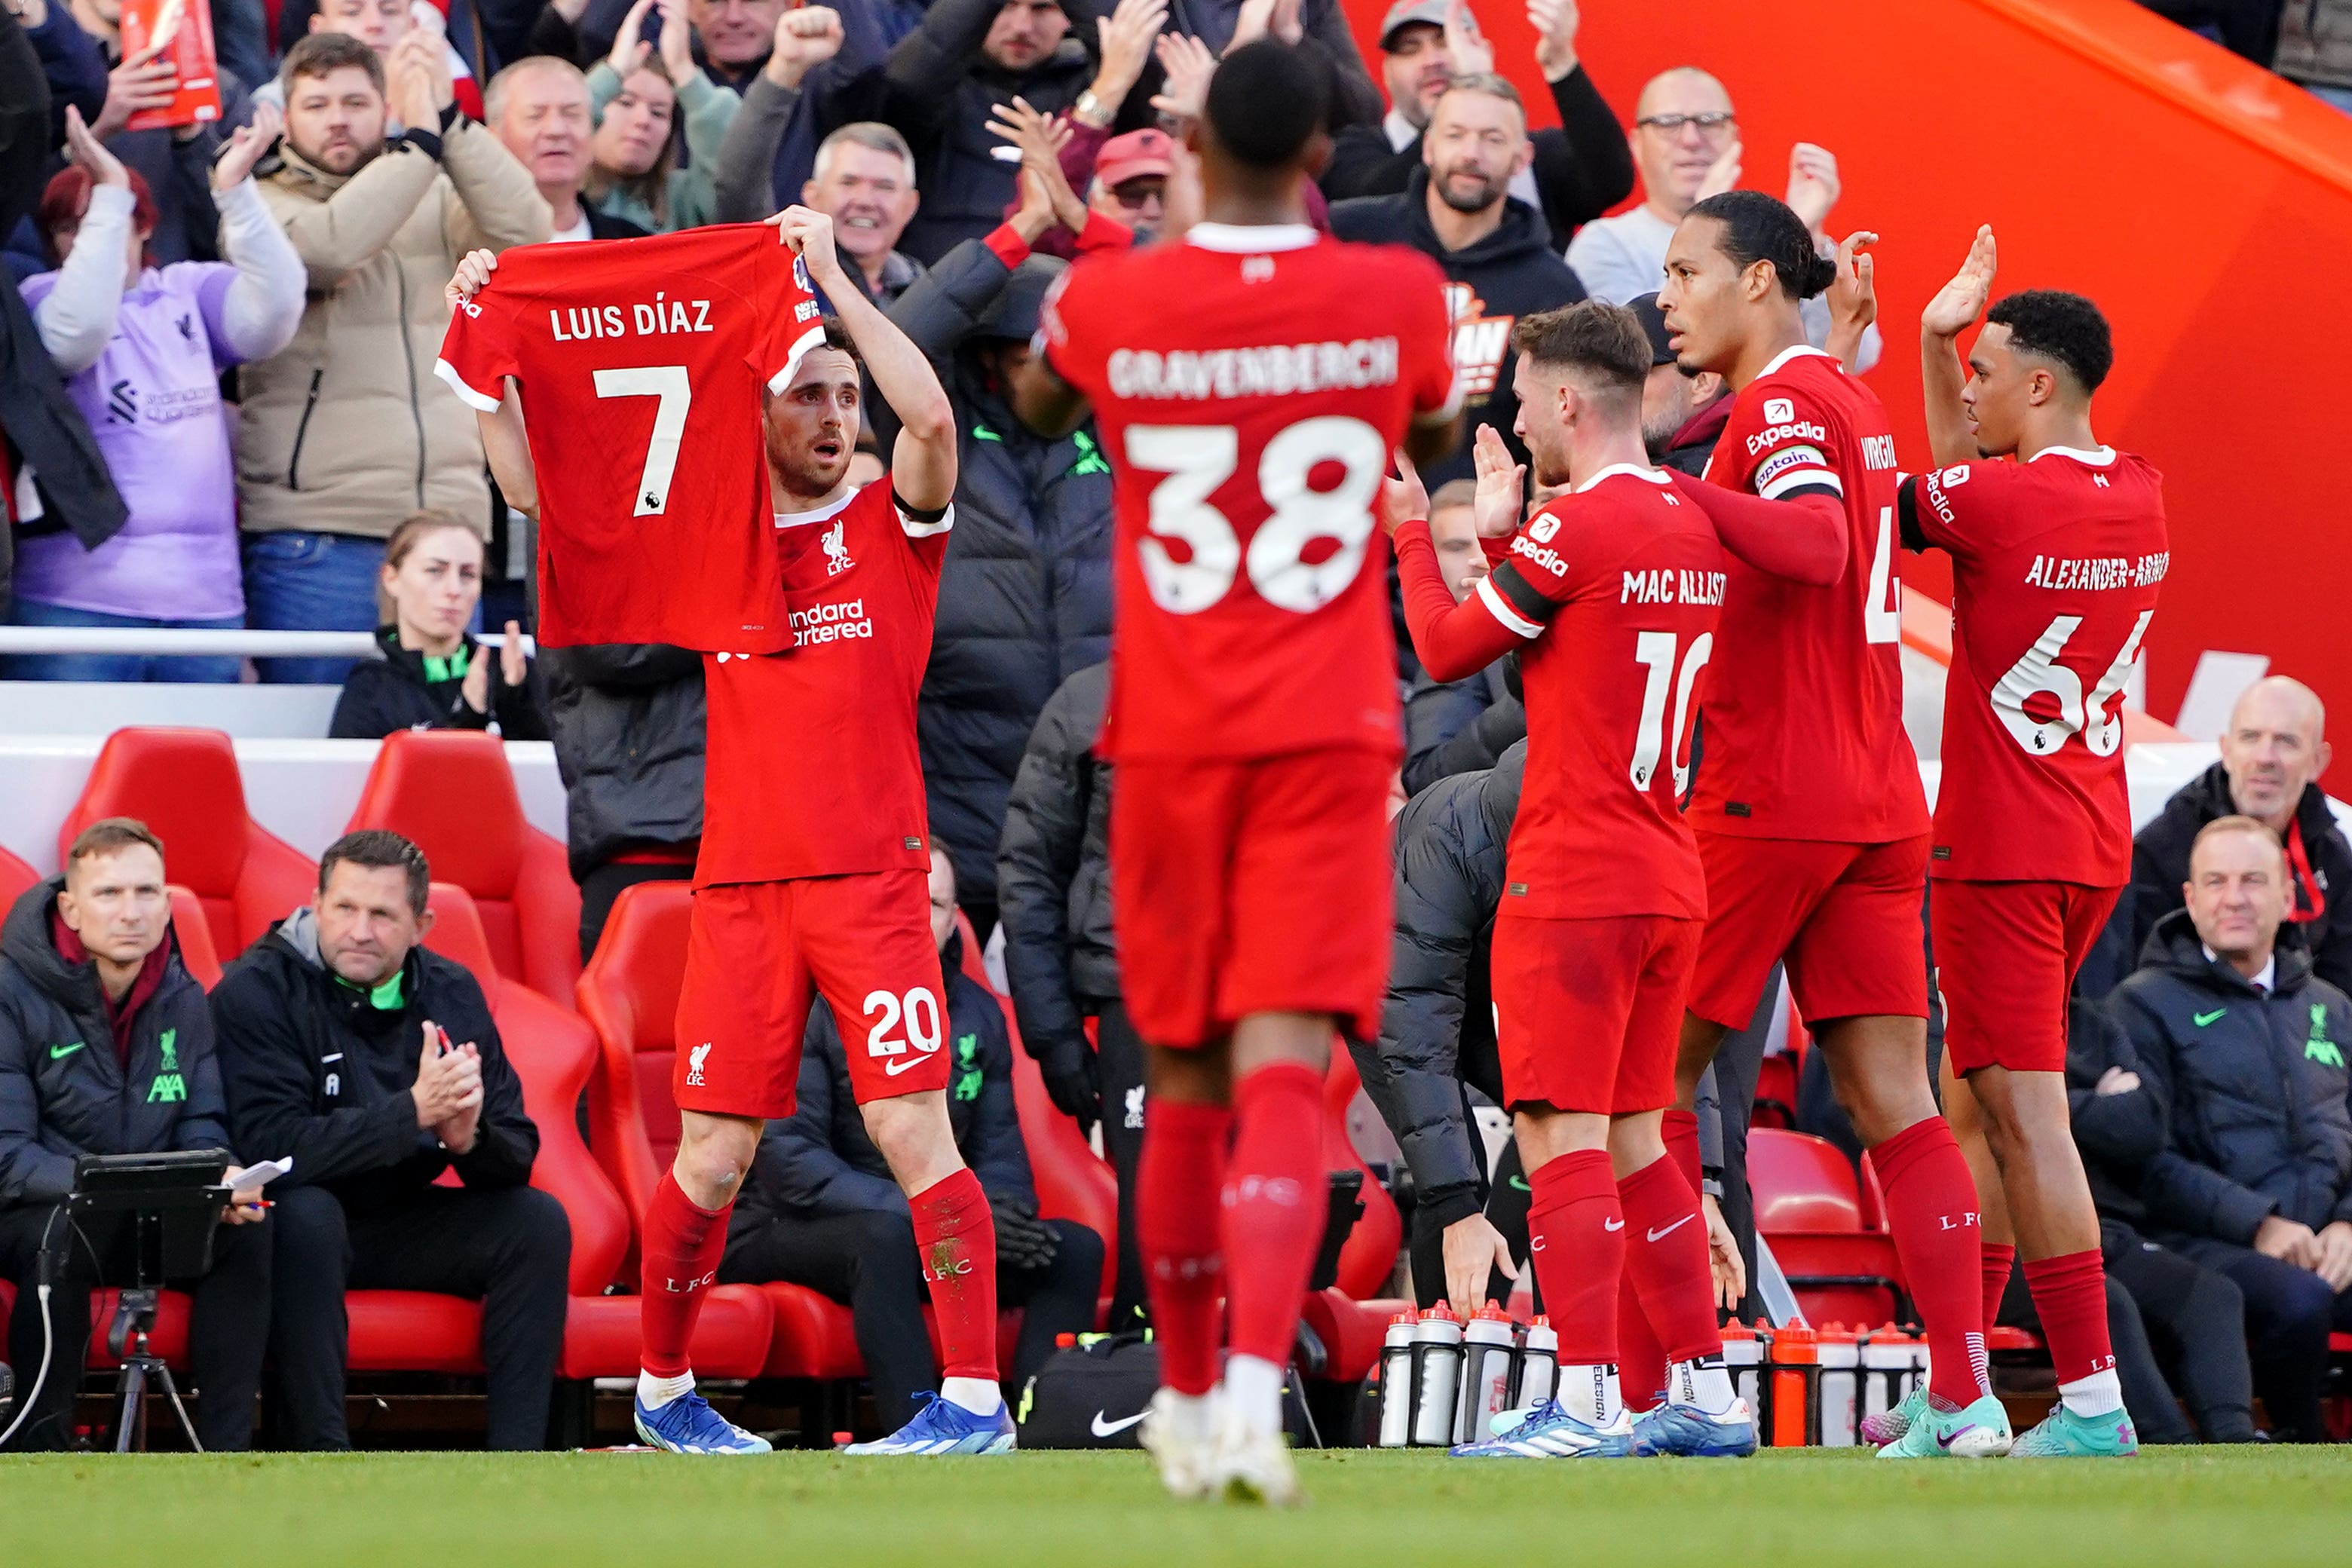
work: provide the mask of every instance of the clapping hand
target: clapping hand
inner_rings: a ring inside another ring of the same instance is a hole
[[[1476,533],[1482,539],[1506,539],[1517,531],[1520,521],[1526,467],[1514,462],[1497,430],[1492,425],[1480,425],[1474,444],[1475,486],[1473,504]]]
[[[1494,47],[1486,39],[1465,0],[1449,0],[1444,25],[1444,39],[1452,75],[1457,80],[1466,76],[1492,74],[1495,68]]]
[[[1121,0],[1110,15],[1096,20],[1100,63],[1096,82],[1096,93],[1114,110],[1138,80],[1169,16],[1169,0]]]
[[[1931,300],[1922,314],[1922,330],[1930,335],[1946,339],[1955,338],[1976,321],[1987,306],[1998,266],[1997,245],[1990,225],[1981,226],[1958,272]]]
[[[1738,187],[1742,173],[1743,143],[1735,136],[1717,155],[1708,169],[1696,193],[1695,201],[1703,201]]]
[[[1555,82],[1566,77],[1579,64],[1574,45],[1580,24],[1580,9],[1576,0],[1528,0],[1527,20],[1538,37],[1535,59],[1547,80]]]
[[[1786,203],[1806,225],[1810,233],[1820,234],[1843,189],[1835,155],[1817,144],[1801,142],[1792,146]]]
[[[1866,253],[1868,247],[1878,242],[1878,235],[1869,231],[1856,231],[1838,246],[1834,258],[1835,275],[1826,293],[1833,327],[1843,327],[1857,337],[1876,321],[1877,300],[1874,289],[1874,258]]]
[[[250,122],[234,131],[212,164],[211,184],[215,194],[225,194],[249,176],[256,164],[278,141],[283,130],[283,117],[277,106],[265,102],[256,105]]]
[[[1428,519],[1429,500],[1425,487],[1410,458],[1400,448],[1393,453],[1398,470],[1397,478],[1384,479],[1382,486],[1381,521],[1384,531],[1391,535],[1404,522]]]
[[[84,124],[78,108],[68,105],[65,114],[66,153],[68,163],[83,169],[96,185],[128,187],[128,174],[123,164],[104,144],[98,133]]]
[[[1216,57],[1196,37],[1188,35],[1162,33],[1155,42],[1154,52],[1163,70],[1163,89],[1151,100],[1151,107],[1160,114],[1181,121],[1197,119],[1203,110],[1208,85],[1216,65]]]
[[[615,74],[625,79],[652,57],[654,45],[641,37],[645,21],[656,0],[634,0],[624,17],[606,58],[606,63]]]
[[[1087,206],[1068,183],[1059,158],[1072,133],[1067,124],[1043,114],[1018,95],[1009,102],[992,105],[988,132],[1013,144],[1020,152],[1024,177],[1035,179],[1051,205],[1054,219],[1075,235],[1087,226]]]

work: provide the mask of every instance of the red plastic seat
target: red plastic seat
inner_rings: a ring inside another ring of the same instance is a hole
[[[1865,1229],[1883,1232],[1887,1229],[1885,1193],[1869,1153],[1865,1151],[1860,1162],[1860,1201],[1862,1220]]]
[[[1320,1377],[1334,1382],[1357,1383],[1369,1374],[1377,1363],[1390,1319],[1413,1309],[1412,1300],[1401,1299],[1352,1300],[1335,1288],[1308,1293],[1302,1303],[1302,1323],[1326,1346],[1328,1359]]]
[[[384,739],[348,826],[350,829],[389,828],[411,838],[425,852],[436,879],[461,886],[471,895],[499,971],[568,1009],[574,1005],[581,904],[562,843],[530,826],[525,818],[502,742],[478,731],[402,731]]]
[[[1795,1055],[1784,1052],[1765,1057],[1761,1062],[1752,1103],[1750,1126],[1786,1128],[1792,1127],[1799,1086]]]
[[[173,924],[184,965],[201,986],[209,992],[221,979],[223,968],[200,898],[190,889],[177,883],[168,884]]]
[[[676,1152],[680,1119],[669,1089],[677,998],[683,973],[691,888],[680,881],[632,886],[616,900],[594,956],[577,986],[581,1016],[598,1039],[599,1057],[590,1085],[591,1126],[596,1162],[615,1185],[634,1230]],[[847,1309],[796,1286],[720,1286],[709,1291],[690,1350],[697,1370],[717,1376],[768,1375],[818,1378],[855,1375],[857,1365]],[[587,1318],[580,1353],[607,1354],[625,1343],[627,1371],[636,1367],[636,1302],[631,1296],[573,1302],[575,1319]],[[851,1370],[835,1370],[842,1344],[847,1345]],[[625,1280],[635,1259],[634,1246],[623,1264]],[[573,1333],[567,1332],[566,1359],[572,1359]]]
[[[109,736],[59,833],[60,861],[74,837],[92,822],[110,816],[130,816],[143,822],[163,841],[170,878],[194,894],[206,918],[215,953],[234,956],[313,895],[316,863],[253,822],[247,813],[237,762],[228,737],[216,730],[125,727]]]
[[[1769,1235],[1782,1233],[1859,1232],[1866,1229],[1853,1170],[1835,1146],[1820,1137],[1783,1129],[1752,1128],[1748,1150],[1748,1172],[1758,1230]]]
[[[151,1348],[175,1369],[184,1372],[189,1368],[188,1334],[191,1299],[180,1290],[165,1290],[161,1293],[156,1325],[151,1335]],[[111,1372],[119,1367],[119,1361],[109,1352],[106,1341],[118,1292],[110,1288],[91,1291],[90,1303],[91,1332],[86,1365],[90,1372]],[[14,1283],[0,1279],[0,1343],[5,1343],[16,1296]],[[16,1371],[18,1394],[27,1390],[37,1366]]]
[[[26,890],[43,879],[32,866],[4,847],[0,847],[0,909],[10,905]]]
[[[561,1201],[572,1223],[571,1300],[559,1375],[570,1379],[629,1375],[639,1367],[639,1299],[633,1294],[605,1295],[606,1289],[620,1282],[634,1228],[623,1200],[580,1137],[575,1107],[598,1065],[597,1037],[583,1019],[498,972],[474,902],[462,888],[436,881],[428,902],[435,918],[425,945],[467,967],[482,983],[509,1058],[521,1082],[526,1108],[541,1135],[531,1184]],[[767,1302],[755,1292],[724,1288],[707,1301],[692,1348],[698,1366],[709,1376],[757,1376],[766,1358]]]
[[[1324,1153],[1329,1170],[1355,1169],[1362,1173],[1360,1198],[1365,1207],[1342,1247],[1335,1286],[1345,1297],[1360,1301],[1372,1299],[1390,1280],[1402,1240],[1402,1218],[1392,1198],[1357,1152],[1347,1129],[1348,1112],[1360,1085],[1351,1051],[1335,1042],[1325,1088]]]

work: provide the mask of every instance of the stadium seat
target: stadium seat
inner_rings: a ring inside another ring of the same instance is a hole
[[[4,847],[0,847],[0,910],[9,906],[26,890],[43,879],[33,867]]]
[[[215,953],[235,956],[313,894],[316,863],[250,820],[234,749],[226,734],[212,730],[133,727],[116,730],[102,745],[79,796],[59,832],[60,861],[74,837],[93,821],[120,815],[143,821],[164,842],[169,875],[194,894],[208,922]]]
[[[161,1293],[155,1327],[151,1335],[151,1348],[177,1371],[188,1371],[188,1331],[191,1300],[184,1292],[166,1289]],[[106,1341],[118,1292],[109,1288],[91,1291],[91,1332],[86,1366],[89,1372],[113,1372],[121,1363],[109,1351]],[[5,1344],[16,1297],[14,1283],[0,1279],[0,1344]],[[28,1386],[38,1367],[15,1368],[19,1394]]]
[[[1783,1129],[1756,1128],[1749,1133],[1748,1172],[1758,1229],[1769,1235],[1784,1232],[1857,1232],[1865,1229],[1854,1172],[1836,1147],[1823,1138]]]
[[[1785,1052],[1765,1057],[1761,1061],[1751,1111],[1750,1127],[1789,1128],[1794,1125],[1794,1109],[1798,1095],[1797,1057],[1792,1053]]]
[[[1748,1149],[1748,1173],[1758,1229],[1769,1244],[1810,1321],[1878,1322],[1906,1316],[1900,1294],[1900,1268],[1890,1237],[1865,1227],[1863,1204],[1853,1169],[1840,1151],[1823,1139],[1790,1130],[1751,1128]]]
[[[1341,1250],[1335,1286],[1347,1299],[1368,1301],[1390,1281],[1403,1237],[1401,1216],[1392,1198],[1357,1152],[1348,1130],[1348,1115],[1360,1083],[1351,1051],[1335,1043],[1325,1087],[1324,1151],[1329,1170],[1355,1169],[1362,1173],[1360,1198],[1364,1207]],[[1379,1320],[1384,1328],[1386,1314]]]
[[[184,965],[201,986],[209,992],[220,980],[224,969],[201,900],[192,889],[179,883],[168,884],[173,924]]]
[[[580,1137],[575,1108],[599,1061],[596,1037],[583,1019],[498,971],[473,900],[462,888],[436,881],[428,903],[436,918],[425,945],[467,968],[483,985],[506,1052],[522,1084],[526,1106],[541,1136],[531,1183],[562,1202],[572,1224],[571,1296],[559,1375],[568,1379],[632,1375],[638,1368],[639,1300],[633,1294],[605,1294],[620,1279],[633,1233],[629,1212]],[[766,1301],[755,1291],[722,1286],[708,1300],[691,1348],[698,1369],[716,1378],[757,1376],[766,1359],[769,1313]]]
[[[564,846],[526,822],[502,742],[480,732],[401,731],[384,740],[348,825],[349,829],[387,828],[402,833],[423,847],[436,879],[462,886],[472,896],[499,970],[566,1008],[572,1008],[578,974],[579,892],[570,875]]]
[[[592,1139],[597,1162],[617,1186],[629,1215],[640,1217],[676,1152],[681,1122],[670,1089],[677,996],[682,980],[691,889],[675,881],[640,884],[625,889],[614,906],[591,963],[580,978],[577,994],[581,1014],[599,1039],[600,1058],[590,1092]],[[691,1348],[698,1366],[715,1375],[765,1375],[824,1380],[857,1375],[861,1370],[847,1309],[802,1287],[773,1283],[759,1287],[717,1286],[710,1292]],[[757,1297],[762,1356],[746,1372],[722,1372],[717,1355],[705,1353],[705,1338],[724,1331],[722,1304],[747,1297]],[[630,1313],[629,1369],[635,1369],[635,1312]]]

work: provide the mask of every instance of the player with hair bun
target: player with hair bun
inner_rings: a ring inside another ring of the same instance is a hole
[[[1707,921],[1685,1009],[1668,1142],[1696,1184],[1695,1089],[1725,1036],[1749,1021],[1772,963],[1784,961],[1795,1004],[1822,1045],[1836,1088],[1885,1190],[1890,1229],[1931,1345],[1931,1383],[1918,1415],[1886,1457],[1984,1457],[2006,1454],[2012,1435],[1984,1364],[1978,1197],[1967,1162],[1933,1098],[1924,1068],[1927,981],[1919,926],[1929,847],[1929,819],[1916,756],[1903,724],[1895,441],[1883,405],[1831,355],[1808,345],[1798,306],[1839,276],[1790,208],[1760,192],[1731,191],[1695,205],[1670,242],[1658,303],[1682,370],[1721,374],[1737,398],[1705,478],[1722,489],[1836,517],[1846,537],[1843,579],[1824,588],[1776,580],[1732,561],[1701,718],[1704,752],[1687,812],[1706,869]]]

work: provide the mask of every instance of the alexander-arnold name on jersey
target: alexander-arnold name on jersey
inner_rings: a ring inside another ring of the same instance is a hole
[[[2158,552],[2137,557],[2064,558],[2036,554],[2023,580],[2025,585],[2057,590],[2096,591],[2152,586],[2163,582],[2168,569],[2169,552]]]
[[[1392,337],[1200,350],[1114,350],[1106,365],[1110,390],[1118,397],[1202,400],[1259,395],[1280,395],[1389,385],[1399,379],[1400,355],[1398,341]]]
[[[653,301],[629,305],[613,304],[549,309],[551,335],[559,342],[716,332],[719,329],[709,321],[710,300],[671,300],[658,292]]]
[[[1720,605],[1723,602],[1727,574],[1675,568],[1659,568],[1622,572],[1620,604]]]

